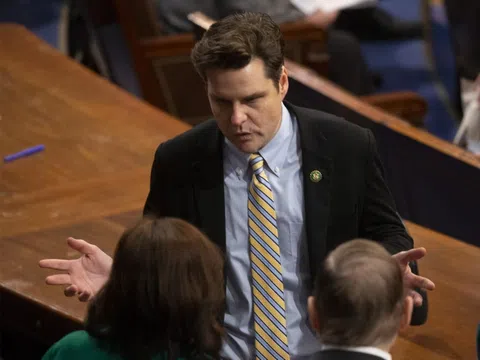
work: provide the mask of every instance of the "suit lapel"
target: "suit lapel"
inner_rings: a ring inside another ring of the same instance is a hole
[[[224,188],[223,171],[223,137],[215,123],[211,126],[205,129],[205,133],[199,137],[199,142],[197,146],[198,159],[192,164],[194,177],[194,196],[199,224],[200,228],[208,235],[211,240],[225,252],[226,241],[225,222]]]
[[[309,114],[294,106],[287,104],[296,115],[299,127],[300,139],[302,154],[302,163],[304,190],[304,200],[306,233],[308,248],[310,271],[313,279],[316,274],[316,270],[320,261],[325,257],[326,246],[327,227],[330,213],[330,202],[333,171],[333,161],[330,156],[327,139],[323,135],[321,129],[321,119],[313,118]]]

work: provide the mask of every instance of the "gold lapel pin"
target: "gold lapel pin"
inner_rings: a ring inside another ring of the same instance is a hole
[[[310,180],[315,183],[316,183],[322,180],[323,176],[321,172],[318,170],[313,170],[310,174]]]

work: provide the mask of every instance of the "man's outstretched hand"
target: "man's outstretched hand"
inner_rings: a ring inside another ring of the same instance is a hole
[[[404,278],[404,285],[407,289],[409,295],[413,298],[415,306],[421,306],[423,301],[422,297],[415,289],[417,288],[427,290],[435,290],[435,285],[430,279],[416,275],[412,272],[409,263],[423,258],[426,254],[426,248],[421,247],[398,253],[393,256],[399,264],[402,270]]]
[[[44,259],[39,262],[40,267],[47,268],[65,272],[61,274],[50,275],[46,279],[46,283],[50,285],[66,285],[64,292],[66,296],[78,296],[80,301],[87,301],[93,297],[107,281],[110,271],[112,263],[112,259],[98,247],[83,240],[70,237],[67,240],[68,245],[73,249],[81,253],[81,257],[73,260],[55,259]]]

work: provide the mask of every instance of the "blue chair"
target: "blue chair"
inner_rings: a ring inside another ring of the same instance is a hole
[[[2,0],[0,3],[0,22],[11,22],[21,24],[27,28],[52,46],[58,48],[60,35],[60,28],[63,0],[25,0],[21,1],[15,0]]]
[[[120,28],[116,22],[115,9],[110,7],[105,1],[66,0],[64,10],[64,33],[61,49],[64,53],[136,96],[141,98],[142,95],[127,46]]]

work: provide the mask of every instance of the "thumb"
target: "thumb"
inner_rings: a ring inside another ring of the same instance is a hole
[[[67,240],[68,245],[73,249],[85,255],[89,255],[95,252],[95,246],[81,239],[76,239],[70,236]]]

